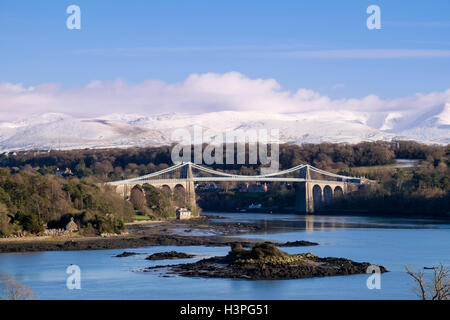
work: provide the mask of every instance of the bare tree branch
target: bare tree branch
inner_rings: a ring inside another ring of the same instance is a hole
[[[432,268],[434,272],[433,276],[432,283],[427,283],[424,279],[424,273],[422,269],[416,273],[407,267],[406,268],[407,273],[414,279],[417,284],[417,288],[414,290],[418,296],[425,300],[429,297],[431,297],[431,300],[450,300],[450,287],[449,270],[442,264],[439,265]]]
[[[1,280],[1,293],[0,300],[32,300],[37,299],[31,288],[24,284],[19,281],[10,278],[6,278]]]

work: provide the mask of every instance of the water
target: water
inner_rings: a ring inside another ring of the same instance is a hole
[[[150,247],[127,250],[146,254],[120,258],[113,257],[126,250],[72,251],[11,254],[0,254],[0,274],[6,274],[31,286],[40,299],[417,299],[412,290],[414,284],[403,268],[407,265],[415,269],[442,263],[450,266],[450,224],[424,220],[337,216],[304,216],[285,214],[232,214],[210,213],[227,217],[216,221],[257,222],[271,230],[257,235],[244,235],[243,238],[255,238],[277,241],[307,240],[320,243],[321,246],[282,248],[289,253],[311,252],[319,256],[336,256],[383,265],[391,272],[381,275],[381,290],[369,290],[366,285],[367,275],[358,275],[305,279],[261,281],[221,279],[187,278],[175,276],[165,278],[161,272],[144,273],[138,270],[148,266],[194,261],[207,256],[227,254],[228,248],[220,247],[187,246],[179,247],[170,246]],[[144,258],[151,253],[173,250],[203,255],[197,259],[167,261],[149,261]],[[81,290],[68,290],[66,286],[66,269],[71,263],[81,267]]]

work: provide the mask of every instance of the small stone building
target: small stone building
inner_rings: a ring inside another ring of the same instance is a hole
[[[187,219],[191,218],[191,211],[190,211],[186,208],[178,208],[176,211],[176,217],[178,220]]]
[[[74,221],[73,217],[71,217],[71,221],[66,225],[65,230],[67,231],[74,232],[78,231],[78,226]]]

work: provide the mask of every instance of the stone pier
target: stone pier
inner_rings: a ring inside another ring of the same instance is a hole
[[[309,171],[309,167],[305,167],[301,173],[301,177],[305,178],[306,182],[298,182],[293,184],[296,192],[296,211],[304,213],[313,213],[323,208],[326,204],[330,203],[336,198],[341,197],[348,192],[350,187],[347,182],[339,181],[326,181],[312,180]]]

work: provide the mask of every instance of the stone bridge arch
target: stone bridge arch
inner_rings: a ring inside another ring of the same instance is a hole
[[[164,184],[160,186],[159,185],[159,189],[165,193],[170,195],[171,193],[172,195],[172,190],[170,186],[168,184]]]
[[[187,194],[185,186],[181,185],[183,184],[178,184],[176,185],[175,185],[172,192],[174,200],[178,207],[185,207],[187,203]]]
[[[334,189],[334,198],[337,199],[342,198],[344,194],[344,191],[342,187],[340,186],[336,186]]]
[[[317,184],[315,184],[312,189],[313,202],[315,210],[321,207],[322,207],[323,201],[323,195],[321,186]]]
[[[175,190],[173,191],[177,190],[185,192],[186,190],[185,186],[179,183],[175,185],[173,189]]]
[[[332,202],[333,198],[333,190],[330,185],[326,185],[323,190],[323,201],[325,205],[330,204]]]

